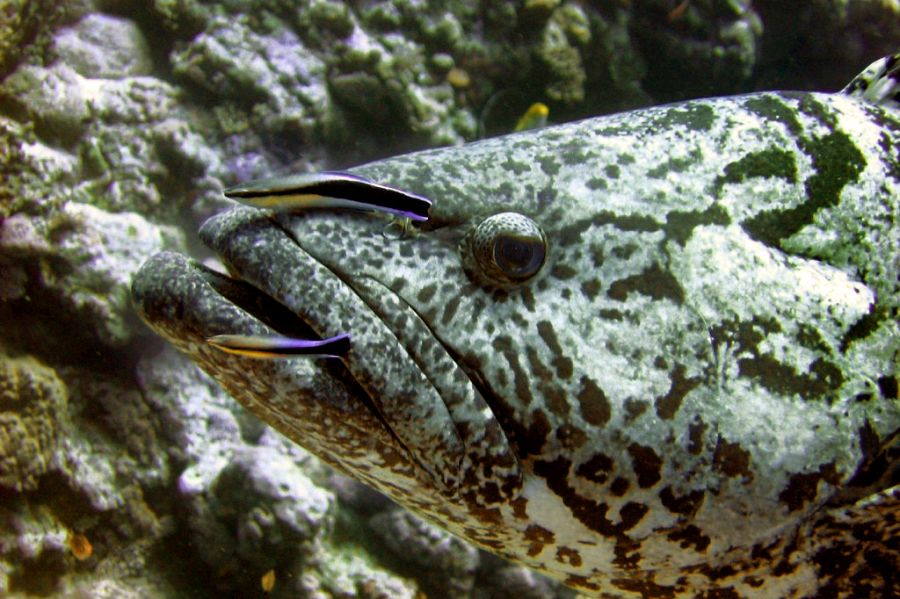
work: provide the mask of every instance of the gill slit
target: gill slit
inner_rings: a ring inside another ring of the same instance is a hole
[[[419,319],[435,341],[439,344],[456,366],[460,369],[491,411],[511,449],[515,446],[507,428],[503,412],[499,409],[503,402],[477,372],[469,368],[462,356],[444,341],[416,309],[399,294],[394,292],[379,281],[371,277],[367,277],[386,289],[390,293]],[[407,349],[407,353],[412,356],[420,370],[430,380],[427,370],[422,368],[415,353],[410,351],[404,343],[403,347]],[[518,460],[518,455],[513,456]]]

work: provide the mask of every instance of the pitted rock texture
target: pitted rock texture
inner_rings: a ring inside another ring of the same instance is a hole
[[[0,486],[13,492],[33,491],[38,485],[38,479],[52,468],[61,432],[58,425],[66,422],[68,397],[66,387],[53,370],[28,357],[14,358],[4,355],[0,363],[0,436]]]

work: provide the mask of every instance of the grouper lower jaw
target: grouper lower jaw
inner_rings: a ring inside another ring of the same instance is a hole
[[[813,596],[822,589],[849,592],[863,580],[882,585],[900,563],[889,541],[896,536],[900,493],[893,481],[900,414],[897,396],[900,217],[900,113],[892,106],[838,94],[766,93],[659,107],[383,160],[351,170],[351,175],[431,200],[427,220],[409,226],[401,236],[384,234],[392,222],[387,214],[325,209],[273,213],[246,208],[214,216],[200,232],[238,281],[225,280],[177,255],[154,257],[134,278],[135,305],[148,323],[224,385],[242,404],[322,458],[462,537],[559,578],[585,592],[641,596],[690,596],[713,591],[745,596]],[[350,336],[351,348],[340,360],[258,360],[221,352],[204,342],[212,334]]]

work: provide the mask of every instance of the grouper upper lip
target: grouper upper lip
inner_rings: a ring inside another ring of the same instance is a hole
[[[239,209],[212,217],[201,226],[200,239],[223,259],[231,273],[283,308],[322,338],[348,332],[351,336],[351,349],[341,362],[366,397],[360,398],[442,495],[456,497],[465,473],[475,468],[491,474],[481,480],[495,479],[490,494],[511,495],[521,486],[521,474],[503,430],[480,389],[409,304],[378,279],[362,274],[338,273],[303,247],[303,240],[286,225],[282,218],[252,209]],[[341,213],[323,218],[371,219],[370,215]],[[316,224],[317,215],[305,215],[311,228]],[[241,331],[225,330],[214,333],[232,333]]]

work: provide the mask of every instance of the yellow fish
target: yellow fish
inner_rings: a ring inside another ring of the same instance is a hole
[[[546,126],[549,113],[549,108],[541,102],[537,102],[532,104],[518,120],[514,128],[514,132],[518,132],[540,128]]]

